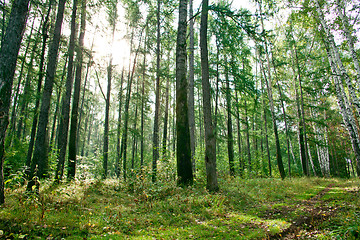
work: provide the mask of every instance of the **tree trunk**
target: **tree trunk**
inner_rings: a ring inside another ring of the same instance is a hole
[[[239,103],[237,89],[235,89],[235,91],[236,97],[235,95],[236,105],[237,129],[237,136],[238,146],[239,164],[239,168],[240,176],[243,177],[244,175],[244,164],[242,156],[242,149],[241,145],[242,145],[241,133],[240,118]]]
[[[188,112],[187,86],[186,69],[186,52],[187,46],[186,42],[187,20],[187,0],[180,0],[179,5],[179,13],[178,28],[176,50],[176,139],[177,137],[176,148],[177,172],[179,185],[193,185],[192,159],[191,158],[190,136]]]
[[[156,13],[157,19],[157,36],[156,57],[156,76],[155,97],[155,113],[154,120],[153,141],[153,150],[152,171],[152,182],[156,182],[157,168],[157,162],[159,158],[159,125],[160,103],[160,40],[161,42],[160,35],[160,13],[161,7],[160,0],[157,0],[157,9]]]
[[[118,109],[118,115],[117,134],[117,155],[115,165],[115,172],[118,179],[120,176],[120,168],[121,150],[120,145],[121,131],[121,127],[122,101],[122,96],[124,76],[124,68],[123,66],[121,77],[120,87],[118,100],[119,104]]]
[[[48,123],[49,113],[51,98],[56,70],[57,59],[58,53],[61,34],[61,30],[64,13],[65,5],[66,0],[59,0],[58,6],[58,10],[55,24],[54,35],[51,44],[49,48],[47,69],[46,74],[44,88],[42,96],[42,100],[39,117],[39,121],[37,131],[34,151],[29,178],[29,181],[27,187],[27,191],[32,191],[32,186],[34,186],[35,182],[33,178],[36,174],[39,178],[43,178],[47,174],[48,168],[48,160],[47,137],[48,133],[47,128]]]
[[[272,170],[270,154],[269,144],[268,137],[267,119],[267,108],[265,98],[265,90],[263,85],[263,81],[261,81],[261,87],[263,98],[263,116],[264,120],[265,134],[265,143],[267,152],[268,164],[269,172],[269,176],[272,177]]]
[[[124,122],[122,138],[121,144],[120,155],[123,161],[123,176],[125,181],[126,181],[127,171],[126,157],[127,153],[127,140],[128,130],[129,110],[130,101],[131,97],[132,85],[135,71],[136,63],[141,41],[141,37],[140,36],[139,45],[135,54],[133,66],[131,73],[129,71],[127,86],[127,92],[124,109]]]
[[[74,90],[72,103],[71,118],[69,138],[69,144],[68,167],[68,173],[67,178],[71,180],[75,178],[76,166],[77,143],[78,113],[79,104],[82,73],[83,63],[83,52],[85,31],[86,19],[86,0],[81,0],[81,23],[80,28],[79,43],[77,51],[76,76],[75,77]]]
[[[325,44],[330,65],[334,76],[333,76],[336,93],[345,125],[346,125],[350,135],[353,148],[356,157],[357,167],[357,172],[359,176],[360,170],[360,150],[358,130],[350,107],[349,101],[345,93],[343,84],[342,83],[342,79],[344,79],[347,86],[349,94],[356,109],[358,114],[360,110],[360,105],[357,97],[348,74],[347,74],[340,57],[340,55],[335,43],[334,38],[331,33],[325,21],[325,18],[320,6],[318,0],[314,3],[316,4],[316,8],[321,25],[325,33],[323,40]]]
[[[203,108],[204,116],[205,138],[205,161],[207,180],[207,189],[210,191],[218,191],[219,189],[217,178],[216,161],[216,139],[212,121],[211,98],[211,88],[209,80],[209,74],[208,51],[207,35],[208,15],[208,0],[203,0],[202,3],[201,21],[200,28],[200,37],[201,59],[202,84],[203,92]]]
[[[345,34],[348,46],[353,62],[357,75],[356,79],[357,81],[358,88],[360,89],[360,67],[358,57],[355,48],[355,43],[354,38],[351,33],[352,29],[348,18],[344,12],[342,12],[346,10],[345,2],[342,0],[338,0],[336,1],[337,7],[337,11],[340,17],[343,27],[343,29],[342,29]]]
[[[225,73],[226,89],[226,93],[227,113],[227,138],[228,154],[229,168],[230,172],[230,176],[235,176],[234,157],[234,152],[233,141],[234,143],[233,136],[232,120],[231,105],[231,101],[230,82],[228,74],[228,67],[227,58],[225,55]]]
[[[190,140],[191,155],[193,171],[194,177],[196,172],[195,153],[196,142],[195,135],[195,120],[194,97],[194,53],[195,47],[194,34],[194,30],[193,7],[193,0],[189,0],[189,15],[190,19],[189,24],[189,87],[188,105],[189,117]]]
[[[165,111],[164,116],[163,137],[162,146],[163,158],[164,160],[168,159],[167,148],[167,144],[168,128],[168,124],[169,100],[169,91],[170,83],[169,76],[167,76],[166,86],[165,93]],[[171,59],[168,59],[168,63],[170,60]]]
[[[71,30],[69,43],[68,54],[68,63],[67,72],[66,87],[65,92],[62,99],[62,108],[60,117],[59,132],[57,148],[59,150],[57,167],[55,175],[55,182],[57,183],[61,180],[63,176],[64,166],[67,148],[68,136],[69,125],[70,113],[70,102],[71,98],[72,88],[74,77],[73,72],[75,45],[76,24],[77,0],[73,0],[73,4],[71,22]]]
[[[4,176],[3,172],[4,154],[5,151],[4,146],[6,132],[9,120],[9,111],[11,99],[11,93],[15,71],[17,58],[22,38],[26,23],[28,12],[29,0],[15,0],[13,3],[8,24],[1,49],[0,50],[0,204],[5,203],[4,188]]]
[[[141,170],[143,170],[144,158],[144,118],[145,112],[144,114],[145,108],[145,89],[146,63],[146,51],[147,36],[147,32],[146,34],[144,43],[144,47],[143,66],[142,78],[141,103],[141,127],[140,133],[141,137],[140,146],[140,164]]]
[[[27,153],[25,173],[25,177],[28,178],[29,176],[31,165],[31,160],[35,141],[35,137],[38,121],[39,110],[40,104],[40,100],[42,84],[44,72],[43,73],[45,58],[45,53],[47,44],[46,44],[48,36],[49,24],[49,20],[51,9],[52,9],[53,1],[51,0],[49,3],[49,7],[43,24],[42,27],[42,47],[40,57],[39,71],[38,76],[38,80],[36,94],[36,100],[34,110],[33,108],[34,113],[32,126],[30,135],[30,139]]]
[[[280,101],[283,114],[283,119],[285,126],[286,137],[287,147],[288,163],[288,167],[289,179],[291,176],[291,166],[290,149],[290,138],[286,116],[286,112],[284,103],[282,91],[280,85],[278,81],[277,80],[277,85],[276,83],[279,93],[280,97]],[[277,74],[276,72],[276,68],[274,63],[274,59],[272,58],[274,72]]]
[[[267,77],[265,74],[265,69],[263,69],[264,74],[264,78],[267,88],[272,119],[274,131],[275,140],[276,148],[276,155],[277,163],[281,178],[284,179],[285,177],[285,173],[283,165],[281,150],[276,120],[272,90],[272,80],[271,75],[270,60],[268,52],[268,48],[267,39],[265,39],[264,42],[265,52],[267,64]],[[259,7],[261,18],[262,31],[264,32],[265,31],[262,14],[262,6],[260,2]],[[261,57],[260,60],[261,65],[263,65],[261,61]]]
[[[17,110],[16,112],[16,108],[19,107],[17,102],[19,101],[20,88],[22,81],[23,74],[25,63],[26,65],[26,60],[31,41],[32,35],[33,37],[33,32],[35,20],[35,18],[34,18],[30,32],[27,38],[27,42],[22,61],[19,74],[18,77],[18,83],[16,88],[16,92],[14,94],[13,100],[13,104],[9,129],[10,130],[12,131],[10,136],[11,138],[8,144],[9,145],[11,145],[11,143],[16,127],[16,119],[18,112]],[[23,88],[26,90],[29,88],[29,82],[28,84],[24,84],[28,86]],[[35,58],[34,57],[34,51],[32,51],[31,55],[32,55],[31,59]],[[22,102],[26,102],[24,94],[23,95],[22,99],[23,98]],[[21,121],[23,117],[20,113],[20,116]],[[34,44],[35,49],[37,44]],[[19,135],[18,139],[21,136]],[[28,80],[29,78],[25,79]],[[36,39],[38,39],[37,36]],[[24,81],[27,82],[29,81]]]
[[[247,149],[248,165],[248,174],[250,178],[252,174],[252,163],[251,154],[250,137],[249,125],[248,116],[248,111],[247,102],[245,98],[244,101],[245,114],[244,118],[245,124],[246,130],[245,128],[246,134]]]
[[[16,133],[17,138],[20,139],[23,128],[24,119],[26,119],[25,115],[25,111],[27,108],[29,101],[30,94],[29,94],[31,90],[30,86],[32,77],[33,77],[33,68],[35,56],[35,54],[37,50],[38,43],[40,38],[37,35],[33,47],[31,51],[30,58],[28,65],[28,69],[26,78],[24,86],[24,91],[22,95],[22,99],[20,107],[19,120]],[[26,126],[24,126],[24,129],[26,129]],[[15,123],[14,126],[15,128]]]

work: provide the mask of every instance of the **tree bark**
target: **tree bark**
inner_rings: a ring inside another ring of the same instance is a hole
[[[119,106],[118,107],[118,115],[117,134],[117,153],[115,165],[115,173],[118,179],[120,176],[120,168],[121,150],[120,146],[121,130],[121,125],[122,107],[122,98],[124,76],[124,68],[123,66],[121,77],[120,87],[118,101]]]
[[[195,47],[194,34],[194,30],[193,7],[193,0],[189,0],[189,19],[190,17],[189,26],[189,87],[188,104],[189,118],[190,140],[191,155],[192,161],[193,172],[194,176],[196,171],[195,154],[196,141],[195,136],[196,129],[195,128],[195,120],[194,97],[194,53]]]
[[[157,19],[157,34],[156,55],[156,76],[155,97],[155,109],[154,120],[153,141],[153,149],[152,170],[152,182],[156,182],[157,168],[157,162],[159,158],[159,125],[160,103],[160,40],[161,42],[160,33],[160,18],[161,4],[160,0],[157,0],[157,9],[156,13]]]
[[[176,136],[177,140],[176,145],[177,172],[179,185],[193,185],[192,158],[191,160],[190,134],[188,112],[187,84],[186,71],[186,59],[187,55],[186,52],[187,46],[186,42],[187,20],[187,0],[180,0],[179,5],[179,12],[178,27],[176,51]]]
[[[55,175],[55,182],[57,183],[61,180],[63,176],[64,166],[66,156],[68,139],[68,135],[70,114],[70,102],[71,98],[72,88],[74,77],[73,72],[75,45],[76,24],[77,4],[78,0],[73,0],[73,4],[71,22],[71,30],[69,43],[68,54],[68,63],[67,72],[66,85],[65,92],[62,99],[62,106],[60,118],[59,131],[58,141],[57,148],[59,150],[57,167]]]
[[[30,169],[31,165],[31,160],[35,141],[35,137],[38,121],[40,102],[41,91],[44,72],[45,53],[47,44],[46,43],[48,38],[49,22],[50,13],[52,8],[53,2],[52,0],[49,3],[49,7],[43,24],[42,27],[42,45],[40,57],[39,69],[37,86],[36,95],[36,101],[35,103],[33,121],[30,135],[30,139],[27,153],[25,173],[25,177],[28,178],[29,176]]]
[[[264,39],[265,54],[267,63],[267,77],[265,74],[265,69],[263,69],[264,73],[264,78],[267,88],[272,119],[274,132],[276,148],[276,155],[277,163],[281,178],[284,179],[285,177],[285,173],[283,165],[281,150],[276,120],[272,90],[272,80],[271,75],[270,60],[268,52],[268,48],[267,39]],[[261,18],[262,31],[264,32],[265,31],[262,14],[262,6],[260,2],[259,7]],[[261,62],[261,57],[260,60],[261,65],[263,65]]]
[[[200,38],[201,60],[202,83],[203,93],[203,107],[204,117],[205,139],[205,161],[207,180],[207,189],[210,191],[218,191],[219,189],[217,178],[216,161],[216,141],[215,134],[213,126],[212,118],[211,101],[211,88],[209,80],[209,74],[208,51],[207,35],[208,15],[208,0],[203,0],[202,3],[201,21],[200,28]]]
[[[165,108],[164,117],[163,136],[162,146],[163,158],[164,160],[168,159],[167,148],[168,127],[169,109],[169,93],[170,83],[169,76],[167,76],[165,94]],[[168,59],[168,63],[170,60],[171,59]]]
[[[11,99],[11,93],[14,77],[16,67],[16,63],[27,19],[29,4],[29,0],[15,0],[13,3],[8,24],[1,49],[0,50],[0,204],[5,203],[4,188],[4,175],[3,171],[4,157],[4,151],[5,153],[4,145],[6,132],[9,120],[9,111]]]
[[[69,138],[69,144],[68,167],[68,173],[67,178],[70,180],[75,178],[76,168],[77,141],[78,135],[77,136],[78,129],[77,131],[78,123],[78,112],[80,96],[81,80],[82,76],[83,60],[83,53],[85,32],[86,22],[86,0],[81,0],[81,17],[79,41],[77,52],[76,74],[75,77],[74,90],[72,103],[71,118]]]
[[[226,91],[227,112],[227,135],[228,155],[228,156],[230,176],[235,176],[234,157],[234,146],[233,148],[234,143],[233,136],[232,119],[232,115],[231,111],[232,111],[231,103],[232,95],[231,97],[230,86],[230,82],[228,74],[228,65],[226,55],[225,58],[225,71]]]
[[[244,175],[244,164],[242,156],[242,142],[241,133],[240,118],[239,103],[237,89],[235,89],[236,110],[237,124],[237,137],[238,147],[239,165],[239,169],[240,177],[243,177]]]
[[[340,17],[343,27],[343,29],[342,29],[345,34],[348,46],[353,62],[357,75],[356,79],[357,81],[358,88],[360,89],[360,67],[358,57],[355,48],[355,43],[354,38],[351,33],[352,30],[350,26],[349,20],[345,13],[343,11],[347,10],[346,9],[345,2],[342,0],[338,0],[336,1],[337,7],[337,11]]]
[[[33,178],[35,175],[40,178],[42,178],[47,175],[48,167],[48,160],[47,137],[48,133],[47,128],[48,123],[51,98],[56,70],[57,59],[60,41],[62,24],[64,13],[65,6],[66,0],[59,0],[54,32],[53,40],[49,48],[47,69],[46,74],[44,88],[42,96],[42,100],[39,117],[39,121],[37,131],[34,151],[29,178],[29,181],[27,187],[27,191],[32,191],[32,187],[34,186],[35,182]]]
[[[252,162],[251,153],[250,136],[249,124],[248,115],[248,111],[247,102],[245,98],[244,100],[245,116],[244,116],[246,136],[247,148],[248,167],[248,174],[250,178],[252,175]]]

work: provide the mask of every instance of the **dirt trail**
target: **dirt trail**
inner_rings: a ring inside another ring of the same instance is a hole
[[[305,229],[309,233],[316,231],[316,227],[321,223],[326,220],[334,214],[336,209],[332,207],[326,206],[321,199],[321,197],[331,190],[334,185],[335,184],[331,184],[311,198],[300,203],[295,208],[302,208],[303,214],[294,219],[289,227],[285,229],[279,233],[269,236],[268,239],[298,239],[300,231]],[[292,209],[293,211],[296,209]]]

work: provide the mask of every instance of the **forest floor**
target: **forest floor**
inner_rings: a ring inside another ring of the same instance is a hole
[[[199,239],[360,239],[360,179],[345,179],[299,178],[281,180],[271,178],[254,179],[224,178],[220,179],[221,190],[215,194],[211,194],[204,189],[204,182],[196,182],[193,187],[183,188],[178,187],[170,180],[153,184],[136,179],[132,182],[126,184],[113,180],[87,180],[65,183],[55,186],[43,182],[39,195],[26,195],[23,187],[6,187],[6,204],[0,207],[0,239]]]

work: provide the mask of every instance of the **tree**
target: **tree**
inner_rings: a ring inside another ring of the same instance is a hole
[[[156,181],[157,169],[157,162],[159,158],[159,125],[160,103],[160,57],[161,59],[160,52],[160,41],[161,43],[160,34],[160,26],[161,28],[160,22],[161,0],[157,0],[157,8],[156,12],[157,26],[157,31],[156,52],[156,76],[155,97],[155,108],[154,121],[153,142],[153,152],[152,173],[152,181],[154,182]]]
[[[13,83],[17,58],[27,18],[29,5],[29,0],[15,0],[13,3],[6,32],[2,42],[0,53],[0,204],[5,203],[4,188],[4,176],[3,169],[5,149],[4,148],[5,136],[9,120],[9,111],[11,99],[11,91]]]
[[[107,69],[107,91],[105,99],[105,114],[104,129],[103,156],[103,172],[102,176],[104,180],[105,179],[107,178],[108,170],[108,159],[109,137],[109,117],[110,105],[111,87],[113,71],[113,67],[112,62],[113,60],[112,51],[110,53],[108,66]],[[117,18],[118,18],[117,11],[117,2],[116,0],[114,1],[109,1],[108,4],[109,4],[108,9],[109,25],[110,23],[112,33],[111,34],[111,42],[110,49],[112,50],[112,45],[113,45],[116,26]]]
[[[178,178],[178,184],[183,185],[191,185],[193,182],[193,175],[191,158],[190,137],[189,125],[188,110],[187,88],[186,67],[186,47],[187,13],[187,0],[180,0],[179,5],[179,14],[178,27],[176,51],[176,134],[177,138],[176,147],[177,172]]]
[[[192,161],[193,171],[194,176],[196,171],[195,154],[195,148],[196,144],[195,140],[195,131],[196,133],[195,124],[195,119],[194,96],[194,52],[195,48],[194,33],[194,27],[193,4],[193,0],[189,0],[189,19],[190,17],[189,24],[189,74],[188,79],[189,77],[189,81],[188,102],[189,119],[190,135],[190,142]]]
[[[66,155],[67,150],[68,136],[70,113],[70,104],[72,88],[74,76],[73,73],[73,67],[75,47],[76,20],[77,11],[77,7],[78,1],[74,0],[73,3],[71,22],[71,30],[69,43],[68,54],[68,62],[67,71],[66,86],[62,101],[62,107],[61,111],[59,129],[58,144],[57,144],[59,152],[58,155],[58,162],[56,171],[55,176],[55,182],[60,182],[63,176],[64,166]]]
[[[202,84],[203,96],[204,127],[205,129],[205,161],[207,180],[207,189],[210,191],[218,191],[219,188],[217,179],[216,164],[216,140],[214,132],[212,120],[211,99],[211,89],[209,81],[209,74],[208,51],[207,36],[208,14],[208,0],[203,0],[202,3],[201,21],[200,30],[200,37],[201,59]]]
[[[72,179],[75,177],[76,167],[77,142],[78,134],[77,136],[78,128],[78,109],[80,97],[80,90],[82,74],[83,62],[83,58],[84,38],[85,34],[86,14],[86,0],[81,0],[81,20],[80,33],[78,42],[79,42],[77,49],[76,76],[75,77],[74,90],[72,104],[71,119],[69,139],[69,145],[68,168],[68,179]]]
[[[280,146],[280,142],[278,133],[278,129],[276,121],[275,111],[273,99],[272,88],[272,81],[271,72],[270,59],[269,57],[267,40],[265,37],[264,42],[264,48],[267,64],[267,77],[265,74],[265,70],[263,67],[264,79],[266,84],[268,95],[273,125],[276,147],[276,153],[277,163],[281,178],[284,179],[285,177],[285,173],[283,165],[281,150]],[[263,33],[265,31],[264,26],[262,14],[262,7],[261,3],[259,3],[259,7],[261,18],[260,17],[262,29]],[[260,59],[260,64],[263,65],[262,61]]]
[[[28,191],[32,191],[32,188],[35,184],[35,179],[32,179],[36,176],[40,178],[44,178],[47,173],[48,169],[48,162],[47,137],[48,133],[47,128],[48,123],[49,115],[50,104],[54,81],[59,47],[61,34],[61,30],[65,7],[65,0],[59,0],[58,6],[58,10],[56,19],[52,41],[51,45],[49,46],[48,61],[45,80],[44,88],[42,96],[42,100],[39,117],[33,157],[32,160],[28,183],[27,188]]]

